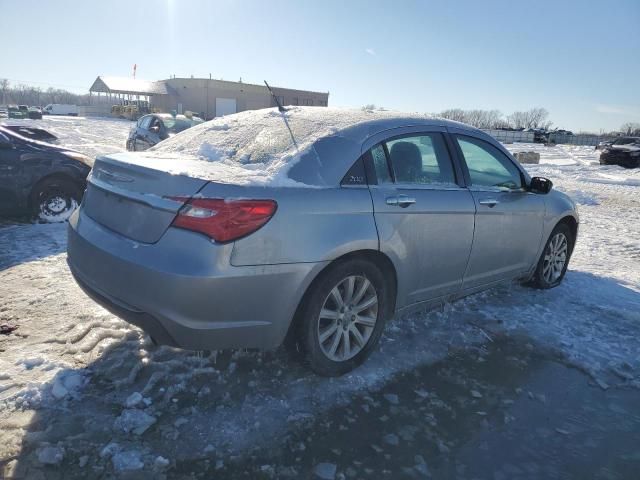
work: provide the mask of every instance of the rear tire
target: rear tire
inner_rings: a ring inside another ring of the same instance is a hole
[[[565,275],[573,248],[575,240],[569,227],[564,223],[560,223],[553,230],[548,239],[540,258],[535,272],[531,282],[534,287],[544,289],[554,288],[561,283]]]
[[[51,178],[40,182],[36,187],[32,195],[32,204],[34,214],[39,221],[47,223],[54,223],[67,221],[80,203],[82,195],[79,188],[70,180],[57,178]]]
[[[328,268],[313,284],[300,309],[298,339],[306,364],[316,373],[323,376],[341,376],[362,364],[375,348],[383,331],[385,322],[391,315],[392,302],[391,291],[380,269],[373,263],[359,259],[351,259]]]

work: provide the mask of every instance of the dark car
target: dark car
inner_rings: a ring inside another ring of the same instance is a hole
[[[130,151],[141,151],[149,148],[177,133],[203,122],[203,120],[195,116],[190,118],[184,115],[158,114],[150,114],[142,117],[138,120],[135,127],[131,129],[129,136],[126,142],[126,148]]]
[[[80,153],[46,143],[26,138],[7,128],[0,126],[0,214],[8,215],[31,214],[43,221],[65,221],[79,204],[85,188],[86,179],[94,160]]]
[[[11,105],[7,107],[8,117],[10,119],[23,119],[27,118],[27,113],[18,107],[14,105]]]
[[[640,137],[620,137],[612,144],[603,148],[600,157],[600,165],[619,165],[626,168],[635,168],[640,167]],[[629,143],[629,139],[633,139],[633,141]]]
[[[39,107],[29,107],[27,113],[28,118],[33,119],[42,119],[43,113],[42,114],[42,109]]]
[[[36,128],[24,125],[0,125],[6,129],[10,130],[24,137],[34,140],[41,141],[49,143],[57,143],[59,137],[57,137],[46,130],[41,128]]]
[[[605,141],[599,142],[597,146],[596,145],[596,150],[603,150],[614,145],[618,146],[623,145],[628,145],[640,142],[640,137],[621,136],[623,137],[619,137]]]

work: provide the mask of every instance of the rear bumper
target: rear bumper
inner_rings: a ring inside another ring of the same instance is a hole
[[[149,333],[157,343],[197,350],[236,348],[273,348],[282,343],[301,297],[314,276],[324,264],[312,263],[238,267],[231,266],[229,261],[232,245],[216,245],[201,235],[170,228],[156,244],[138,244],[96,223],[79,209],[70,219],[68,233],[68,263],[77,282],[88,295],[111,312]]]

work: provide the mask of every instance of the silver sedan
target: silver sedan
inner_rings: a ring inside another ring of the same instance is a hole
[[[406,310],[439,305],[508,281],[520,280],[538,288],[553,288],[563,280],[577,235],[578,217],[573,202],[542,177],[531,178],[503,146],[485,133],[459,123],[423,117],[298,107],[282,114],[271,110],[207,122],[178,135],[143,154],[125,153],[97,158],[82,204],[69,221],[68,262],[76,279],[86,293],[115,314],[145,330],[156,343],[197,350],[236,348],[275,348],[289,338],[298,345],[311,369],[322,375],[341,375],[361,364],[376,347],[386,322]]]

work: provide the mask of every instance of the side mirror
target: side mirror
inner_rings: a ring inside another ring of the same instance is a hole
[[[532,177],[529,187],[529,190],[534,193],[546,194],[550,192],[553,185],[552,181],[546,178],[542,177]]]

